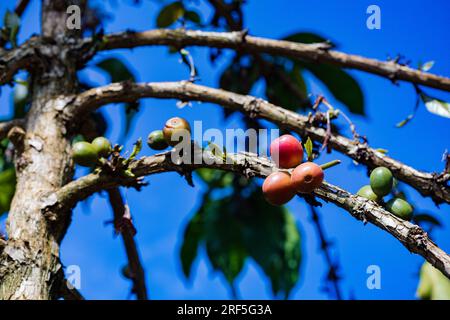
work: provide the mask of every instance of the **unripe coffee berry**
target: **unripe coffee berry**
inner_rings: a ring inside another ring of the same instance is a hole
[[[294,169],[291,175],[291,181],[294,188],[297,192],[302,193],[310,193],[322,184],[324,177],[324,172],[320,166],[312,162],[305,162]]]
[[[262,188],[263,194],[265,198],[270,204],[278,206],[284,205],[288,202],[294,197],[296,193],[291,184],[291,178],[289,174],[284,172],[272,172],[264,181]]]
[[[381,197],[385,196],[391,192],[393,185],[393,176],[390,170],[384,167],[376,167],[372,172],[370,176],[370,185],[374,193]]]
[[[412,217],[413,209],[411,205],[406,201],[400,198],[393,198],[386,203],[386,209],[393,214],[405,220],[409,221]]]
[[[303,148],[300,142],[296,138],[291,135],[283,135],[273,141],[270,146],[270,153],[272,160],[276,163],[278,167],[283,168],[292,168],[298,165],[302,162],[303,158]]]
[[[92,145],[96,151],[99,157],[107,158],[110,155],[111,151],[112,150],[110,141],[106,138],[104,137],[97,137],[92,141]]]
[[[357,193],[357,195],[358,195],[372,201],[378,201],[379,199],[377,195],[372,190],[370,185],[366,185],[366,186],[361,187]]]
[[[153,149],[156,150],[163,150],[167,148],[168,147],[168,143],[166,141],[162,130],[155,130],[149,134],[147,141],[148,146]]]
[[[72,156],[75,163],[82,166],[90,167],[96,164],[98,156],[98,155],[94,147],[89,143],[84,141],[80,141],[75,143],[72,148]]]

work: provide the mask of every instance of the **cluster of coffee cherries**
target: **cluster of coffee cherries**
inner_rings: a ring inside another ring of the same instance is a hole
[[[377,167],[370,173],[370,185],[366,185],[359,189],[357,195],[376,202],[385,207],[391,213],[405,220],[411,220],[413,213],[413,207],[406,201],[399,197],[394,197],[384,204],[383,198],[391,192],[395,184],[395,180],[390,170],[385,167]]]
[[[178,117],[173,117],[168,120],[162,130],[156,130],[150,133],[147,140],[149,147],[155,150],[163,150],[170,146],[174,146],[181,142],[183,134],[190,136],[191,130],[190,126],[188,121],[182,118]]]
[[[322,167],[312,162],[306,162],[302,163],[304,154],[301,142],[291,135],[283,135],[271,142],[270,149],[270,154],[272,159],[280,169],[285,169],[296,168],[290,173],[283,171],[277,171],[270,174],[264,181],[262,189],[265,199],[272,205],[280,206],[285,204],[291,200],[297,193],[310,193],[315,189],[320,186],[324,178],[324,173]]]
[[[86,141],[79,141],[73,144],[72,149],[72,157],[75,163],[81,166],[92,167],[96,165],[101,158],[106,158],[110,155],[112,150],[110,141],[104,137],[97,137],[90,143]]]

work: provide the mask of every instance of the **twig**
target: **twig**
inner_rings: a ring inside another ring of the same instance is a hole
[[[117,231],[117,226],[120,225],[120,233],[122,237],[126,252],[131,273],[131,277],[133,284],[133,291],[136,295],[138,300],[147,300],[148,298],[145,280],[145,273],[140,260],[137,245],[134,238],[134,228],[128,223],[121,223],[124,216],[127,216],[127,209],[119,189],[117,188],[112,188],[107,190],[110,203],[114,213],[114,218],[116,229]]]
[[[18,2],[15,9],[15,12],[19,17],[22,16],[30,1],[31,0],[18,0]]]
[[[339,265],[337,261],[332,261],[330,250],[329,252],[330,242],[326,238],[324,229],[321,222],[319,214],[314,206],[310,205],[311,216],[311,220],[313,221],[320,243],[320,247],[322,251],[328,266],[327,281],[331,282],[334,289],[335,298],[338,300],[342,300],[342,296],[341,291],[339,284],[341,278],[338,273]]]

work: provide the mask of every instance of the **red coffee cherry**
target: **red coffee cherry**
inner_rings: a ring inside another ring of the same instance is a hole
[[[320,186],[323,181],[324,177],[324,173],[321,167],[314,163],[310,162],[306,162],[298,166],[294,169],[292,173],[291,178],[292,185],[295,190],[300,193],[310,193],[315,189]]]
[[[270,146],[270,152],[272,160],[276,163],[278,167],[283,168],[292,168],[298,165],[302,162],[303,158],[303,148],[300,142],[296,138],[291,135],[283,135],[273,141]]]
[[[274,172],[267,177],[264,181],[262,188],[263,194],[265,198],[269,203],[273,205],[280,206],[288,202],[293,198],[296,193],[291,184],[291,178],[289,174],[284,172]]]

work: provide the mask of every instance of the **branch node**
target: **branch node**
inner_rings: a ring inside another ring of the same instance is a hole
[[[251,119],[255,118],[259,115],[260,111],[260,105],[262,101],[261,99],[255,98],[251,98],[244,103],[243,108],[248,114]]]

